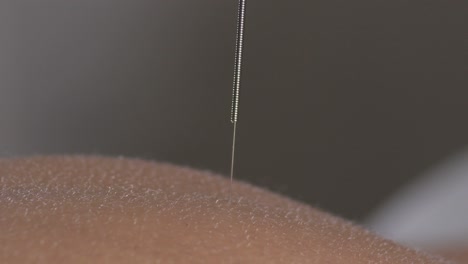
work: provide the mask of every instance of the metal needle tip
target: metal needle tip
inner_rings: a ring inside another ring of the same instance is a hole
[[[231,161],[230,180],[229,199],[229,203],[230,203],[232,195],[232,187],[234,171],[235,152],[236,133],[236,128],[237,122],[233,122],[233,131],[232,148]]]

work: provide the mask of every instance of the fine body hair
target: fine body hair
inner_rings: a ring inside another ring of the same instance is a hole
[[[228,202],[229,182],[227,178],[208,172],[162,163],[133,159],[90,156],[52,156],[0,160],[0,263],[7,263],[348,263],[448,263],[438,257],[404,247],[381,238],[352,223],[288,198],[242,182],[234,181],[232,188],[232,200]]]

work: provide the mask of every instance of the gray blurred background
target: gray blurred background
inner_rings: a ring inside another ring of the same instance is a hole
[[[325,0],[303,1],[252,0],[247,2],[247,21],[244,66],[239,118],[236,178],[251,182],[355,220],[361,219],[395,190],[447,156],[464,148],[468,141],[468,31],[468,1],[408,0],[378,1],[372,0]],[[129,156],[162,160],[227,174],[229,170],[232,126],[229,121],[237,2],[213,0],[130,1],[118,0],[1,0],[0,8],[0,156],[64,153],[82,153]]]

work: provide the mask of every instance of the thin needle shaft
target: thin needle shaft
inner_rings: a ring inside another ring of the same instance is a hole
[[[236,128],[237,122],[234,122],[233,125],[234,126],[233,131],[232,148],[231,163],[230,180],[231,181],[230,184],[229,197],[229,201],[231,200],[232,190],[232,185],[234,169],[235,151],[236,132]]]
[[[242,55],[244,38],[245,18],[245,8],[246,0],[239,0],[238,13],[236,43],[235,58],[234,69],[233,90],[231,110],[231,121],[233,124],[233,131],[232,152],[231,165],[230,182],[231,180],[230,186],[229,201],[231,200],[232,190],[232,185],[234,170],[235,143],[236,137],[236,131],[238,116],[239,98],[239,94],[241,77]]]

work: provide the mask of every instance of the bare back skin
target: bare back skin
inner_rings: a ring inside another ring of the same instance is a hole
[[[441,258],[407,248],[381,238],[347,221],[287,198],[241,182],[234,182],[232,201],[228,203],[229,179],[207,172],[172,165],[133,159],[75,156],[57,156],[0,160],[0,263],[219,263],[450,263]]]

